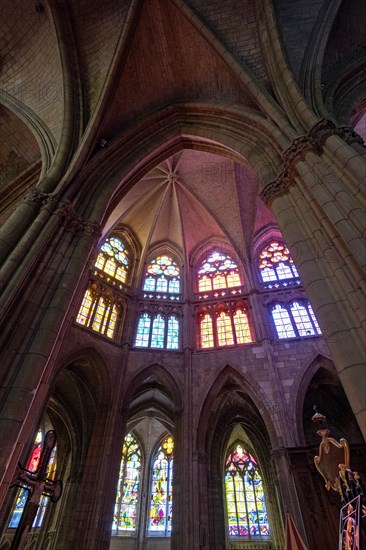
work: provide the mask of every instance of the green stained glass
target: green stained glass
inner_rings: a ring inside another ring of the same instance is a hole
[[[239,443],[227,454],[225,469],[225,488],[227,515],[228,531],[229,537],[245,537],[249,539],[269,539],[270,533],[268,522],[262,481],[255,458]]]
[[[178,349],[179,343],[179,322],[177,317],[175,316],[169,316],[168,320],[167,339],[167,349]]]
[[[169,435],[162,443],[158,449],[154,457],[152,467],[152,480],[151,499],[149,519],[149,531],[158,533],[165,536],[169,534],[171,530],[172,520],[172,490],[173,468],[173,448],[174,444],[172,439]]]
[[[141,347],[148,347],[149,345],[150,328],[151,322],[151,317],[146,313],[139,318],[136,337],[135,341],[135,345]]]
[[[120,473],[117,487],[116,500],[112,526],[112,530],[115,535],[121,532],[132,532],[136,530],[137,512],[137,507],[139,500],[139,492],[141,468],[142,459],[140,446],[132,433],[128,433],[125,437],[122,454],[122,458],[120,466]]]
[[[164,346],[165,318],[159,314],[154,317],[152,328],[151,345],[152,348],[163,348]]]

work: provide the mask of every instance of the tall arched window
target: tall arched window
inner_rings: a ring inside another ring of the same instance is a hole
[[[30,492],[24,488],[19,488],[17,492],[13,509],[11,513],[11,518],[8,527],[16,529],[18,526],[26,504]],[[34,442],[33,447],[26,469],[32,472],[36,472],[37,471],[41,455],[44,436],[43,432],[39,429]],[[33,523],[32,528],[40,528],[43,521],[47,505],[49,499],[46,496],[42,495],[37,513]],[[46,472],[46,477],[52,480],[55,478],[56,470],[56,445],[51,454]]]
[[[231,288],[239,286],[242,284],[237,263],[228,255],[220,252],[216,250],[210,253],[203,261],[198,271],[198,288],[199,292],[209,292],[215,290]]]
[[[172,505],[173,499],[172,490],[173,468],[173,453],[174,445],[173,438],[169,435],[164,439],[154,455],[152,462],[152,475],[151,498],[149,521],[149,533],[154,533],[160,536],[169,536],[172,528]]]
[[[225,492],[227,516],[227,527],[229,537],[246,539],[251,540],[268,540],[270,537],[270,531],[268,522],[262,478],[260,472],[257,462],[253,455],[246,450],[243,443],[238,442],[228,451],[225,462]]]
[[[261,250],[259,257],[259,268],[262,281],[268,289],[297,285],[299,285],[300,281],[298,273],[290,254],[285,244],[278,241],[273,241]]]
[[[180,293],[180,271],[176,262],[169,255],[161,255],[152,260],[147,267],[143,288],[144,292],[144,298],[152,298],[168,300],[178,300]]]
[[[115,301],[111,292],[105,292],[102,295],[101,290],[96,284],[92,284],[86,291],[80,308],[76,320],[80,324],[110,338],[115,337],[116,328],[122,311],[121,304]]]
[[[96,261],[95,266],[97,268],[99,276],[100,276],[110,282],[111,278],[126,284],[129,266],[129,256],[127,248],[120,238],[113,236],[106,239],[102,245]]]
[[[140,446],[132,433],[128,433],[125,437],[122,454],[119,477],[118,481],[112,529],[113,534],[128,534],[136,531],[139,499],[140,499],[140,484],[142,461],[142,455]]]
[[[252,343],[253,339],[248,318],[247,309],[243,300],[233,302],[231,301],[225,304],[221,303],[212,304],[198,308],[199,346],[202,349]]]

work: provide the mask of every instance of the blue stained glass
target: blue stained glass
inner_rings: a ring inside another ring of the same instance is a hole
[[[136,337],[135,341],[135,345],[141,347],[148,347],[149,343],[150,330],[151,320],[149,314],[145,313],[139,319]]]
[[[155,291],[155,278],[151,276],[147,276],[149,277],[146,277],[145,282],[143,289],[143,290],[151,292],[151,291]]]
[[[179,279],[173,278],[175,279],[170,280],[169,283],[169,293],[175,294],[179,294],[180,290],[180,284]]]
[[[153,321],[152,329],[151,346],[153,348],[163,348],[164,346],[165,321],[162,315],[158,314]]]
[[[166,536],[170,534],[172,522],[172,501],[173,455],[174,444],[172,437],[169,435],[158,449],[154,457],[152,468],[153,472],[152,479],[149,530],[157,532],[161,535]]]
[[[167,292],[168,286],[168,282],[165,276],[163,275],[162,275],[157,279],[156,284],[156,291],[159,292]]]
[[[170,316],[168,319],[167,345],[167,349],[178,349],[179,343],[179,321],[177,317],[175,316]]]

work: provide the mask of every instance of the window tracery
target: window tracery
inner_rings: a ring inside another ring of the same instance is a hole
[[[142,471],[142,454],[140,446],[136,438],[133,433],[128,433],[125,438],[123,446],[116,497],[112,527],[112,534],[128,534],[136,532],[138,517],[138,507],[140,499],[141,469]]]
[[[322,333],[310,303],[306,300],[298,300],[287,303],[277,303],[270,306],[271,315],[275,326],[278,338],[281,339],[321,335]]]
[[[227,518],[227,527],[229,537],[242,537],[249,540],[269,540],[270,536],[270,531],[267,515],[263,483],[257,461],[253,455],[246,450],[243,442],[237,442],[229,451],[226,456],[225,465],[225,491]]]
[[[152,474],[151,497],[151,502],[149,516],[149,532],[157,534],[161,536],[169,536],[172,528],[172,514],[173,494],[172,490],[173,470],[173,458],[174,442],[172,437],[169,434],[162,442],[155,454],[152,461]]]
[[[204,349],[218,347],[222,347],[252,343],[253,339],[246,306],[243,301],[233,302],[211,304],[198,308],[199,348]]]
[[[76,322],[82,325],[110,338],[115,338],[116,330],[122,311],[122,305],[119,298],[114,296],[110,291],[106,290],[101,286],[94,283],[89,286],[84,295],[83,300],[76,319]]]
[[[15,501],[8,526],[9,528],[14,529],[18,527],[22,515],[30,492],[24,488],[19,488],[15,497]],[[44,435],[40,428],[37,433],[26,469],[32,472],[36,472],[37,471],[41,455]],[[33,523],[32,528],[40,528],[42,525],[46,510],[48,499],[46,496],[42,495],[37,513]],[[46,477],[53,480],[55,477],[57,465],[56,458],[56,445],[51,453],[46,472]]]
[[[198,270],[198,293],[205,293],[204,298],[222,296],[229,294],[237,294],[236,288],[242,286],[242,283],[237,263],[227,254],[214,250],[206,256],[204,260],[202,261]]]
[[[179,315],[167,313],[158,313],[144,312],[139,315],[135,340],[135,346],[137,347],[173,350],[179,349],[179,342],[180,322]]]
[[[287,247],[284,243],[274,240],[262,249],[259,255],[259,261],[258,265],[260,273],[261,279],[266,289],[270,290],[278,288],[283,288],[301,284],[297,270],[292,258]]]
[[[108,281],[126,283],[127,279],[130,261],[128,249],[122,240],[115,236],[106,239],[102,245],[95,264],[97,271],[96,273],[102,278]]]
[[[152,259],[147,268],[143,287],[144,293],[144,298],[164,300],[179,300],[180,294],[180,270],[176,262],[169,255],[162,255]]]

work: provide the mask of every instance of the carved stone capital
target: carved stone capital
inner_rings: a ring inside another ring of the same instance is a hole
[[[347,144],[358,143],[362,145],[365,146],[365,142],[361,135],[354,131],[351,127],[347,126],[342,126],[338,128],[341,136]]]
[[[84,221],[83,224],[82,228],[85,233],[92,235],[98,238],[100,237],[102,232],[102,228],[100,224],[96,222],[86,221]]]
[[[47,194],[40,191],[36,188],[31,188],[33,189],[28,190],[24,196],[22,200],[24,203],[36,205],[40,205],[44,199],[47,195]]]
[[[58,204],[59,200],[59,196],[56,192],[56,194],[50,194],[52,193],[48,194],[44,194],[44,196],[41,203],[41,210],[46,210],[50,212],[51,213],[55,210]]]
[[[330,136],[338,133],[336,126],[330,121],[326,119],[322,119],[309,131],[308,136],[321,152],[326,141]]]
[[[65,227],[67,231],[77,232],[81,230],[83,225],[81,218],[76,214],[74,207],[69,201],[61,201],[60,205],[56,212],[60,219],[60,224]]]
[[[267,205],[271,205],[274,199],[283,195],[287,193],[289,188],[295,184],[294,178],[282,173],[275,180],[267,184],[262,191],[260,195],[262,199]]]
[[[271,455],[272,459],[276,461],[284,457],[288,458],[287,457],[287,449],[284,447],[280,447],[276,449],[274,449],[271,451]]]

